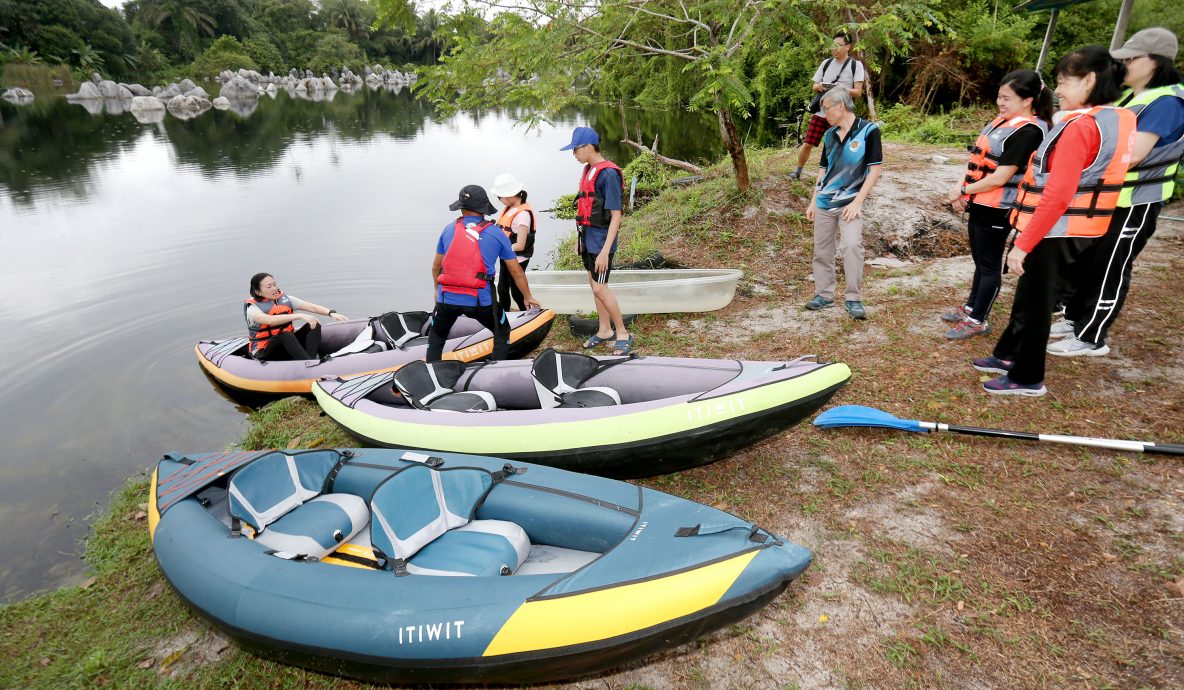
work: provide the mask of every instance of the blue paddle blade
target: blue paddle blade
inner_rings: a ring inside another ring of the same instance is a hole
[[[928,432],[917,420],[905,420],[899,419],[886,412],[870,407],[855,405],[845,405],[829,409],[817,416],[813,422],[815,426],[826,428],[847,427],[847,426],[887,428],[917,432]]]

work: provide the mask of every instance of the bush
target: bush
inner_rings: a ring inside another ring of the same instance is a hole
[[[245,54],[257,64],[260,71],[280,73],[285,70],[285,63],[279,50],[272,41],[264,37],[252,37],[243,43]]]
[[[82,49],[86,44],[83,39],[74,32],[60,25],[55,24],[42,28],[37,34],[37,43],[40,47],[40,51],[52,62],[70,62],[76,52]]]
[[[343,35],[333,33],[324,36],[316,42],[315,52],[306,65],[307,69],[311,69],[315,77],[327,72],[334,68],[339,68],[344,65],[349,66],[356,71],[360,69],[364,57],[360,48],[347,40]]]
[[[222,36],[217,39],[200,55],[192,63],[189,70],[192,75],[199,77],[212,77],[225,70],[237,71],[242,68],[253,70],[258,70],[258,64],[248,56],[245,47],[234,36]]]
[[[899,103],[891,106],[881,113],[880,125],[885,138],[903,142],[959,145],[972,142],[984,124],[992,118],[994,113],[990,109],[982,107],[956,107],[948,112],[926,115],[914,106]]]

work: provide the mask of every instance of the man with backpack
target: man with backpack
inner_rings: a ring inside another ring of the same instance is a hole
[[[863,64],[850,56],[850,39],[845,33],[839,32],[834,35],[831,50],[832,56],[823,61],[814,74],[812,91],[816,94],[810,104],[811,117],[808,129],[798,156],[796,170],[789,176],[795,180],[800,179],[804,167],[810,156],[812,149],[820,144],[824,134],[830,127],[821,106],[821,96],[836,86],[841,86],[847,89],[853,99],[857,99],[863,95],[863,84],[866,79],[866,71]]]
[[[426,360],[430,362],[441,361],[444,345],[456,320],[462,315],[475,319],[492,332],[494,343],[492,355],[493,360],[506,360],[509,353],[509,324],[494,295],[491,286],[499,259],[505,261],[509,275],[522,293],[527,307],[540,306],[532,297],[525,274],[517,262],[515,253],[507,237],[487,216],[497,213],[483,187],[469,184],[460,191],[458,199],[449,206],[450,210],[459,211],[460,216],[444,228],[439,239],[432,269],[433,282],[436,287],[436,303],[431,322]]]

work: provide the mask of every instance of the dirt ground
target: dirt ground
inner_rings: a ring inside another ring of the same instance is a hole
[[[619,673],[571,685],[580,688],[1184,688],[1184,465],[1176,458],[962,436],[801,426],[712,466],[647,482],[656,488],[727,508],[815,550],[816,562],[787,595],[743,623]],[[854,378],[832,403],[872,405],[903,418],[1042,432],[1184,443],[1184,347],[1174,328],[1184,300],[1173,284],[1184,269],[1184,222],[1164,220],[1136,266],[1130,299],[1111,335],[1112,354],[1097,358],[1049,358],[1048,395],[1037,399],[1000,399],[985,395],[969,360],[989,354],[994,335],[956,344],[945,340],[938,316],[963,300],[971,274],[963,221],[940,202],[946,189],[960,176],[963,152],[887,143],[885,173],[867,209],[865,297],[870,320],[854,323],[840,308],[807,313],[800,306],[812,296],[809,227],[803,222],[806,182],[789,187],[790,154],[766,160],[755,200],[716,219],[731,246],[702,241],[702,234],[677,238],[661,250],[684,266],[745,265],[748,276],[736,301],[724,311],[685,318],[644,317],[635,328],[641,353],[700,354],[708,342],[713,356],[770,359],[809,353],[850,364]],[[1008,281],[990,320],[996,334],[1006,325],[1014,279]],[[1179,204],[1162,215],[1184,216]]]

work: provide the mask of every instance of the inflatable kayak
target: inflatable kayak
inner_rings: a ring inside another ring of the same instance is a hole
[[[619,478],[653,476],[705,464],[793,425],[819,409],[852,375],[842,363],[823,364],[806,357],[790,362],[770,362],[657,357],[599,358],[547,350],[534,360],[466,366],[461,362],[420,363],[398,371],[347,380],[322,379],[313,386],[313,394],[324,411],[351,434],[370,445],[493,455]]]
[[[486,457],[375,450],[317,450],[165,455],[151,477],[149,524],[158,565],[184,602],[259,656],[337,674],[390,683],[537,683],[599,672],[683,643],[740,620],[772,601],[809,565],[813,554],[740,518],[704,505],[619,481]]]
[[[279,361],[263,362],[248,356],[247,337],[200,341],[195,348],[199,363],[218,382],[233,389],[264,394],[305,394],[310,392],[312,382],[321,377],[352,376],[368,373],[392,371],[412,361],[425,359],[428,339],[426,335],[430,315],[426,312],[393,312],[365,320],[323,324],[319,360]],[[454,326],[445,346],[443,356],[445,360],[473,361],[491,355],[493,347],[492,334],[475,320],[462,316]],[[506,313],[511,325],[510,354],[514,358],[526,356],[544,340],[551,327],[554,314],[551,310],[532,309],[527,311]]]

